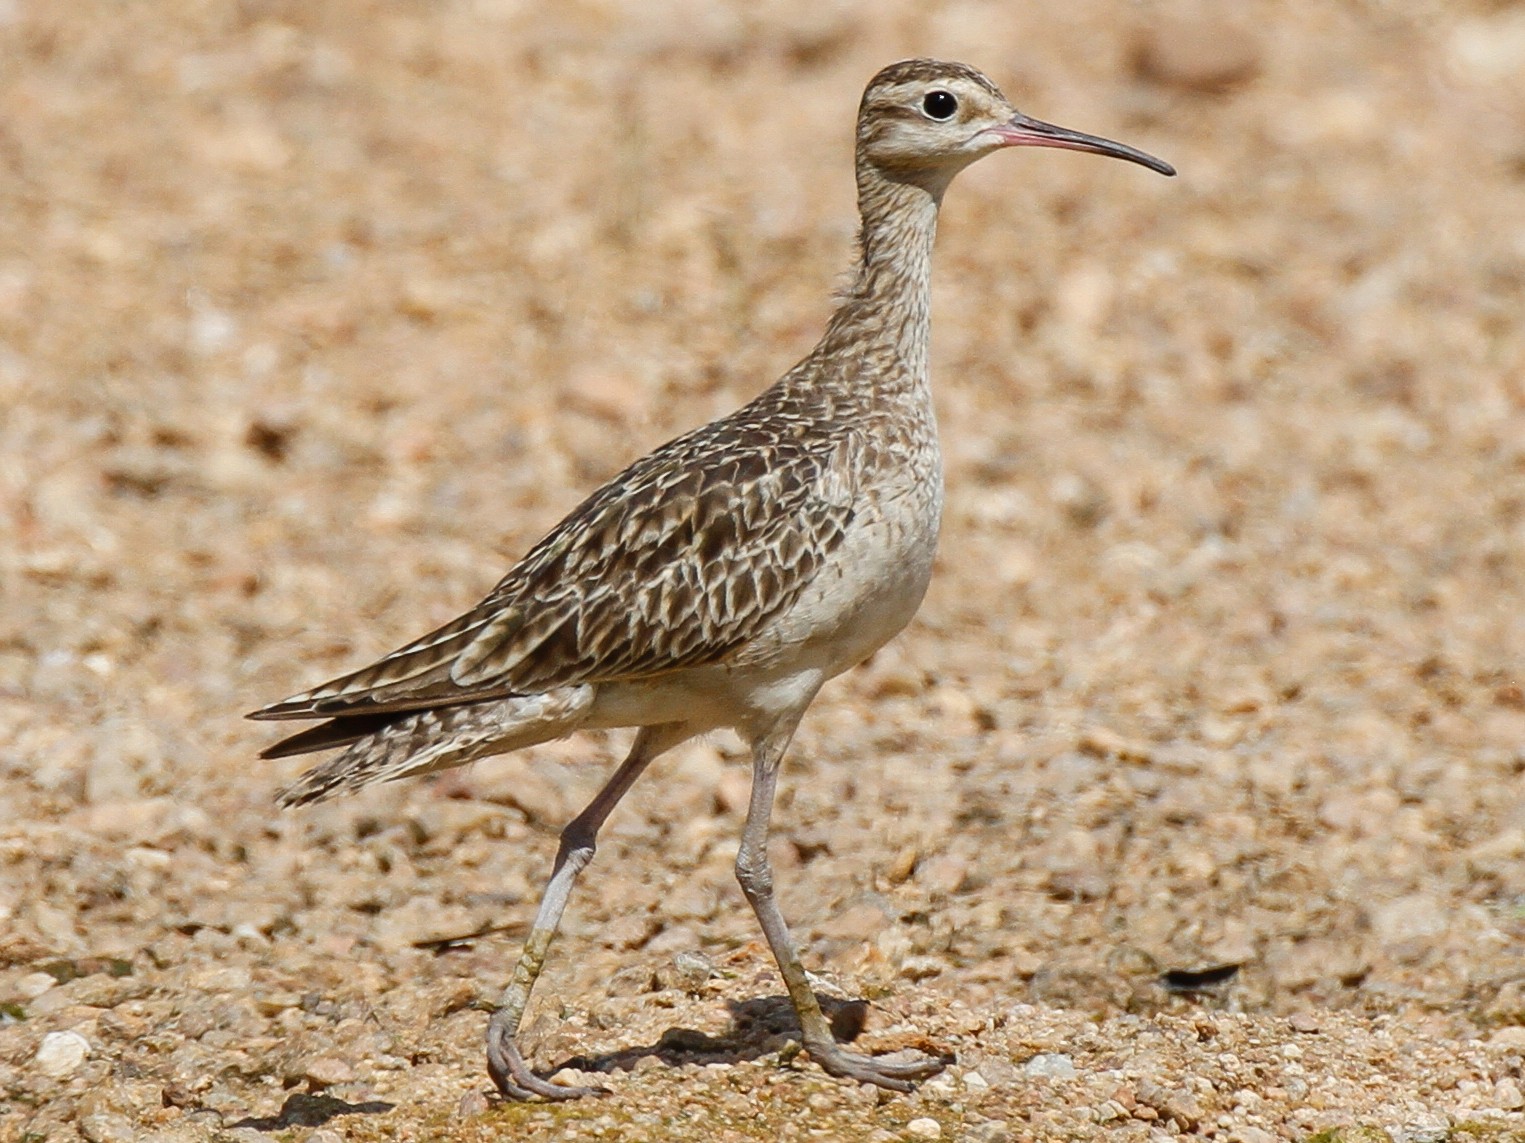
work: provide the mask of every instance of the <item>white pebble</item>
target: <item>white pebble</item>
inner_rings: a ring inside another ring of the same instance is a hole
[[[928,1117],[921,1117],[910,1121],[907,1125],[906,1129],[909,1134],[917,1138],[932,1139],[940,1138],[942,1134],[941,1124],[935,1119]]]
[[[57,981],[49,974],[42,972],[35,972],[22,977],[15,985],[14,992],[25,1000],[33,1000],[56,985]]]
[[[1517,1111],[1525,1106],[1525,1095],[1516,1081],[1506,1076],[1497,1083],[1494,1090],[1494,1100],[1497,1106],[1507,1111]]]
[[[43,1038],[35,1057],[35,1063],[39,1071],[52,1078],[62,1078],[73,1073],[84,1063],[90,1052],[89,1042],[76,1031],[48,1032]]]
[[[1024,1073],[1030,1077],[1043,1077],[1059,1079],[1073,1079],[1077,1074],[1072,1059],[1067,1055],[1059,1053],[1039,1053],[1030,1058],[1023,1067]]]

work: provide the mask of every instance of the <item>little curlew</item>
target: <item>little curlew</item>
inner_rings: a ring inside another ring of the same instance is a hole
[[[781,759],[803,714],[826,681],[866,659],[910,621],[927,588],[939,531],[944,486],[928,371],[930,264],[939,205],[954,175],[978,159],[1009,146],[1065,148],[1117,157],[1171,176],[1171,166],[1129,146],[1034,120],[1018,112],[984,74],[960,64],[920,59],[891,64],[873,78],[862,97],[856,128],[856,174],[861,221],[856,275],[815,348],[754,401],[640,458],[584,501],[466,614],[365,668],[253,713],[255,719],[327,719],[264,750],[267,759],[345,747],[281,794],[285,807],[312,802],[378,782],[436,771],[593,728],[638,727],[631,751],[593,799],[565,828],[537,916],[487,1033],[487,1069],[505,1098],[571,1099],[599,1090],[556,1084],[530,1070],[515,1043],[516,1032],[576,879],[593,857],[598,829],[653,759],[691,737],[722,728],[734,729],[750,748],[754,782],[734,870],[778,966],[798,1018],[804,1050],[829,1074],[903,1091],[947,1066],[946,1056],[893,1061],[848,1051],[835,1041],[775,900],[766,843]]]

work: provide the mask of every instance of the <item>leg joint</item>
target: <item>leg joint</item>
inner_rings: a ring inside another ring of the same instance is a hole
[[[558,869],[566,865],[571,865],[574,875],[581,872],[591,862],[596,850],[596,836],[590,831],[575,828],[575,823],[563,831],[560,837],[556,866]]]
[[[740,885],[748,898],[771,895],[773,887],[772,869],[765,852],[744,847],[738,853],[735,865],[735,874]]]

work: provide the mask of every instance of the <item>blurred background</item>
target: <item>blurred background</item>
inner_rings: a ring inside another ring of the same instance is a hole
[[[1312,1006],[1394,1015],[1456,1032],[1525,1023],[1525,678],[1525,5],[1494,0],[927,2],[619,3],[0,0],[0,999],[33,1017],[0,1032],[0,1081],[61,1108],[141,1042],[38,977],[38,963],[116,957],[156,984],[138,1019],[172,1037],[161,1057],[212,1075],[232,1049],[165,1020],[211,994],[242,1043],[332,1041],[332,1025],[258,998],[320,987],[384,998],[420,974],[494,995],[518,946],[511,930],[441,960],[415,944],[528,920],[560,826],[594,789],[622,742],[592,736],[286,816],[270,800],[301,762],[256,763],[267,734],[240,714],[375,656],[459,612],[597,483],[658,442],[744,402],[810,349],[853,254],[852,123],[862,85],[887,61],[928,54],[980,66],[1029,114],[1134,144],[1176,164],[1177,180],[1095,157],[1028,150],[980,163],[948,193],[935,269],[933,359],[950,485],[940,567],[918,623],[869,664],[827,688],[796,742],[777,819],[780,892],[812,962],[849,982],[984,1006],[1024,1002],[1109,1015],[1202,1003],[1276,1014]],[[651,974],[677,954],[728,955],[756,937],[730,873],[747,778],[734,743],[687,746],[649,775],[614,821],[543,984],[550,1006],[638,1005]],[[95,1057],[71,1078],[43,1080],[24,1065],[44,1031],[89,1023]],[[1241,964],[1232,982],[1190,1003],[1159,987],[1161,971]],[[450,1082],[470,1085],[482,1015],[466,1006],[440,1036],[463,1053]]]

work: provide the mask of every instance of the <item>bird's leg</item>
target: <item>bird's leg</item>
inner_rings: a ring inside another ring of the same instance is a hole
[[[941,1072],[953,1059],[945,1055],[903,1062],[892,1062],[849,1051],[837,1044],[803,968],[786,922],[774,899],[771,867],[766,850],[771,812],[780,762],[793,730],[791,725],[783,734],[774,733],[753,744],[753,779],[749,807],[735,866],[737,878],[760,923],[767,942],[775,958],[801,1026],[803,1047],[827,1073],[899,1091],[911,1091],[916,1082]]]
[[[549,1100],[567,1100],[601,1092],[599,1088],[557,1085],[534,1074],[514,1043],[518,1028],[577,877],[593,858],[598,830],[649,763],[661,753],[690,736],[680,723],[641,728],[627,757],[584,810],[563,829],[553,871],[511,979],[489,1021],[486,1040],[489,1075],[504,1097],[517,1100],[539,1096]]]

